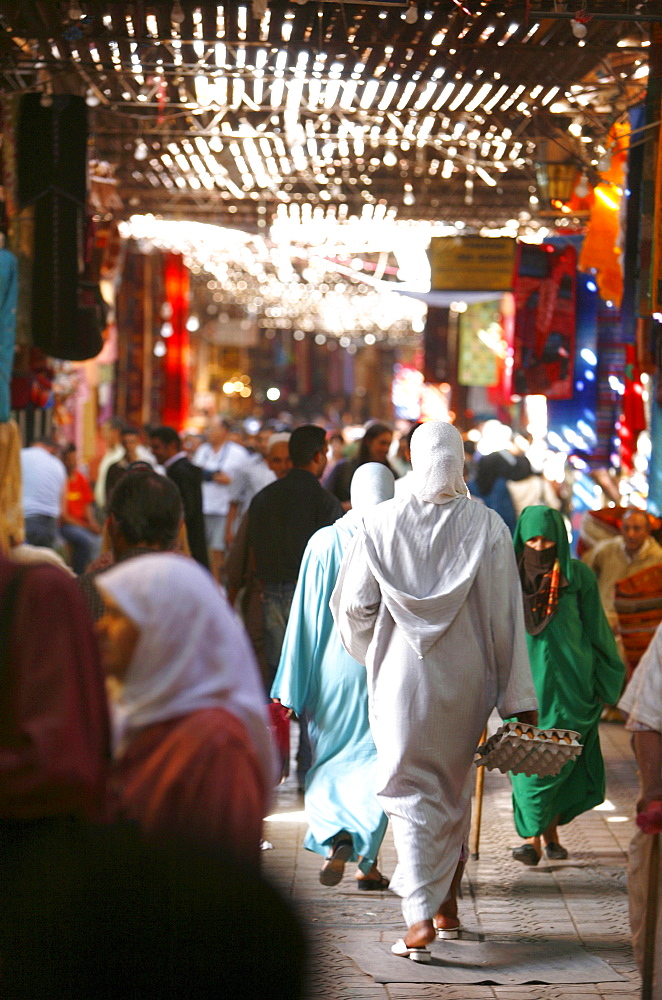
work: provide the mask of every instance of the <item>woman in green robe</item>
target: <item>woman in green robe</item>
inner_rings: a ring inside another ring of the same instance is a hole
[[[560,513],[545,506],[525,507],[515,529],[514,544],[522,584],[528,649],[539,705],[539,728],[566,728],[579,732],[584,749],[580,757],[566,764],[556,776],[512,775],[514,816],[517,832],[528,842],[512,851],[513,858],[527,865],[537,865],[541,856],[541,837],[547,857],[556,861],[567,857],[567,851],[559,844],[557,827],[569,823],[573,818],[603,802],[605,793],[605,773],[597,729],[603,705],[615,703],[621,694],[625,671],[601,604],[595,575],[584,563],[571,558],[566,528]]]

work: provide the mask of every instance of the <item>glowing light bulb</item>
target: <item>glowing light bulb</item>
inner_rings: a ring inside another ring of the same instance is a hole
[[[583,173],[580,179],[575,188],[576,195],[580,198],[586,198],[588,195],[590,190],[587,178]]]
[[[418,9],[416,3],[411,3],[406,12],[404,17],[406,22],[410,24],[415,24],[418,20]]]
[[[575,38],[582,39],[587,35],[587,26],[583,23],[574,19],[572,19],[570,23],[573,34]]]
[[[177,0],[173,5],[171,13],[171,21],[175,24],[179,25],[182,24],[185,18],[185,15],[180,2]]]

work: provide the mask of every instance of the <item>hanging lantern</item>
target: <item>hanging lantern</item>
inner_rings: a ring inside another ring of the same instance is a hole
[[[536,175],[542,199],[549,203],[556,202],[565,203],[571,199],[576,182],[578,171],[575,161],[567,162],[540,162],[536,164]]]

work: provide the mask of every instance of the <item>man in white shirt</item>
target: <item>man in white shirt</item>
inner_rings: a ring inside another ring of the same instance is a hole
[[[62,512],[63,497],[67,479],[65,467],[55,454],[57,446],[51,439],[39,439],[30,446],[21,450],[22,493],[26,540],[29,544],[54,548],[57,525]]]
[[[232,496],[232,485],[248,460],[248,453],[245,448],[229,439],[230,425],[228,421],[216,415],[210,422],[207,432],[207,441],[198,448],[193,458],[193,463],[203,469],[204,480],[202,488],[206,538],[210,556],[210,567],[214,575],[220,580],[224,564],[226,544],[226,521]]]
[[[122,441],[122,434],[124,430],[124,424],[120,419],[115,417],[101,424],[101,435],[106,444],[106,451],[101,459],[98,468],[94,491],[95,502],[100,512],[104,510],[107,502],[106,483],[106,478],[108,470],[112,465],[120,461],[125,455],[125,450]]]

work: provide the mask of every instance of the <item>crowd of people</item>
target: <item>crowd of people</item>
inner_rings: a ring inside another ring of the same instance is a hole
[[[78,464],[75,446],[40,439],[19,451],[24,528],[0,509],[0,665],[5,672],[0,714],[0,745],[13,752],[0,763],[0,837],[8,850],[39,850],[43,837],[89,837],[89,828],[139,831],[139,851],[200,850],[246,868],[256,891],[278,905],[258,877],[262,824],[274,789],[290,767],[289,721],[298,722],[297,782],[310,824],[304,847],[321,855],[320,883],[334,887],[354,861],[357,889],[400,894],[406,930],[392,954],[418,962],[431,961],[430,942],[461,934],[456,897],[467,857],[474,751],[494,709],[506,721],[578,732],[584,751],[554,776],[512,775],[514,825],[523,840],[511,856],[525,865],[566,858],[562,827],[605,800],[605,776],[597,726],[604,709],[619,704],[632,729],[644,787],[637,808],[644,815],[662,801],[662,633],[659,629],[625,692],[624,636],[613,595],[619,583],[662,563],[645,511],[625,509],[618,534],[574,560],[560,494],[533,466],[520,445],[491,428],[492,444],[479,452],[448,422],[415,424],[397,440],[388,423],[372,421],[354,447],[317,424],[266,426],[251,434],[214,415],[202,437],[159,426],[141,432],[112,419],[104,427],[106,448],[92,484]],[[650,839],[641,833],[633,850],[633,929],[640,940]],[[389,823],[398,855],[395,873],[382,873],[377,856]],[[301,943],[298,921],[289,916],[277,932]],[[300,987],[304,960],[290,975]]]

